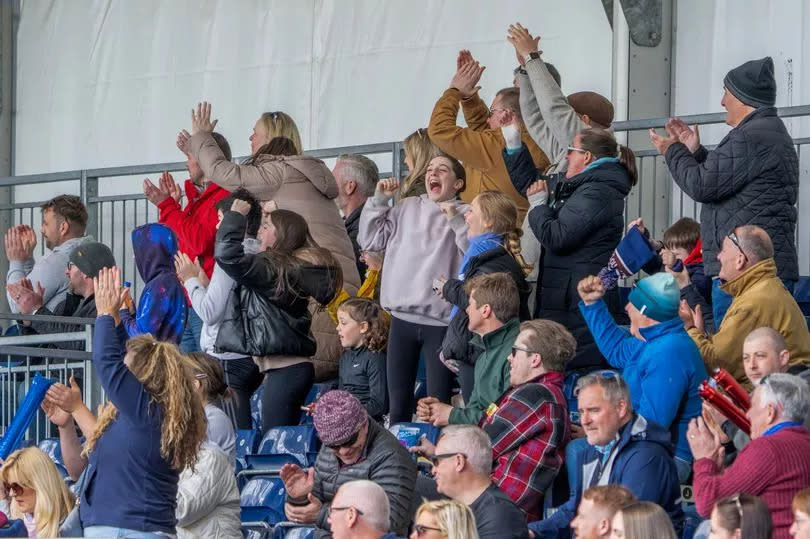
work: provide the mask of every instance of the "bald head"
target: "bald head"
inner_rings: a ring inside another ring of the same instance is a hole
[[[741,247],[752,265],[766,259],[773,258],[774,254],[773,244],[767,232],[763,229],[757,226],[751,225],[747,225],[736,228],[735,231]]]
[[[747,377],[752,384],[758,384],[766,376],[773,373],[786,372],[790,357],[787,345],[783,335],[769,327],[760,327],[749,333],[744,340],[743,349],[743,365]]]
[[[372,481],[364,480],[357,480],[345,483],[339,488],[332,502],[332,507],[342,507],[351,506],[360,511],[366,522],[381,532],[385,533],[389,530],[390,514],[390,506],[388,498],[382,487]]]

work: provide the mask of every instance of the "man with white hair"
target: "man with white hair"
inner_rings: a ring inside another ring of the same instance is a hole
[[[332,171],[338,187],[338,195],[336,201],[343,215],[345,226],[353,247],[356,261],[361,280],[365,279],[366,265],[361,259],[361,250],[357,240],[359,229],[359,221],[362,210],[367,199],[374,194],[379,178],[378,168],[374,161],[362,154],[342,154],[337,158],[335,166]]]
[[[330,506],[328,519],[334,539],[380,539],[388,536],[390,513],[390,505],[385,491],[377,484],[368,480],[355,480],[343,484],[338,490]]]
[[[810,417],[810,386],[798,376],[782,373],[774,373],[762,379],[754,390],[750,409],[745,413],[751,424],[751,442],[740,452],[732,465],[723,469],[724,451],[718,437],[709,430],[701,418],[693,419],[688,432],[688,438],[695,460],[694,466],[693,487],[698,513],[708,518],[716,501],[739,492],[761,497],[772,514],[775,538],[788,537],[788,530],[792,521],[791,504],[793,496],[810,483],[810,432],[806,429]]]
[[[480,539],[523,539],[528,537],[528,530],[524,513],[490,479],[492,464],[492,446],[488,435],[481,429],[472,425],[453,425],[444,428],[432,459],[434,476],[438,492],[454,500],[468,505],[474,514]]]

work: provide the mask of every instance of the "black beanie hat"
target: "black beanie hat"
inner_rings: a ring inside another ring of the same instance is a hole
[[[85,242],[74,248],[68,260],[76,266],[88,277],[93,278],[97,277],[102,268],[113,268],[116,264],[115,260],[110,248],[100,242]]]
[[[761,59],[749,61],[729,71],[724,80],[724,87],[744,104],[756,108],[770,106],[774,106],[776,98],[776,84],[772,57],[766,57]]]

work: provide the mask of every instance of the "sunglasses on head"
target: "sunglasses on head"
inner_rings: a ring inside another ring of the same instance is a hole
[[[344,442],[337,444],[332,445],[328,444],[323,444],[327,447],[333,450],[338,450],[338,449],[350,447],[356,443],[359,437],[360,432],[358,430],[354,435]]]

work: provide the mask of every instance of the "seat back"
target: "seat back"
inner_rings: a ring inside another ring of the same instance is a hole
[[[249,454],[253,454],[257,451],[259,443],[261,439],[261,434],[257,429],[249,430],[240,429],[236,431],[236,458],[242,458]]]
[[[336,380],[331,380],[325,382],[313,384],[305,400],[305,406],[315,402],[325,393],[338,387],[338,384]],[[299,423],[302,425],[308,425],[312,424],[312,416],[302,411]]]
[[[254,430],[262,431],[262,423],[261,406],[263,398],[264,386],[262,383],[250,398],[251,416]]]
[[[285,520],[284,506],[286,493],[283,482],[280,478],[258,477],[247,482],[240,495],[241,522],[265,522],[272,525]]]
[[[403,422],[390,426],[389,430],[400,442],[405,447],[411,447],[419,444],[419,439],[424,435],[434,446],[437,442],[441,431],[442,430],[428,423],[410,422]]]

